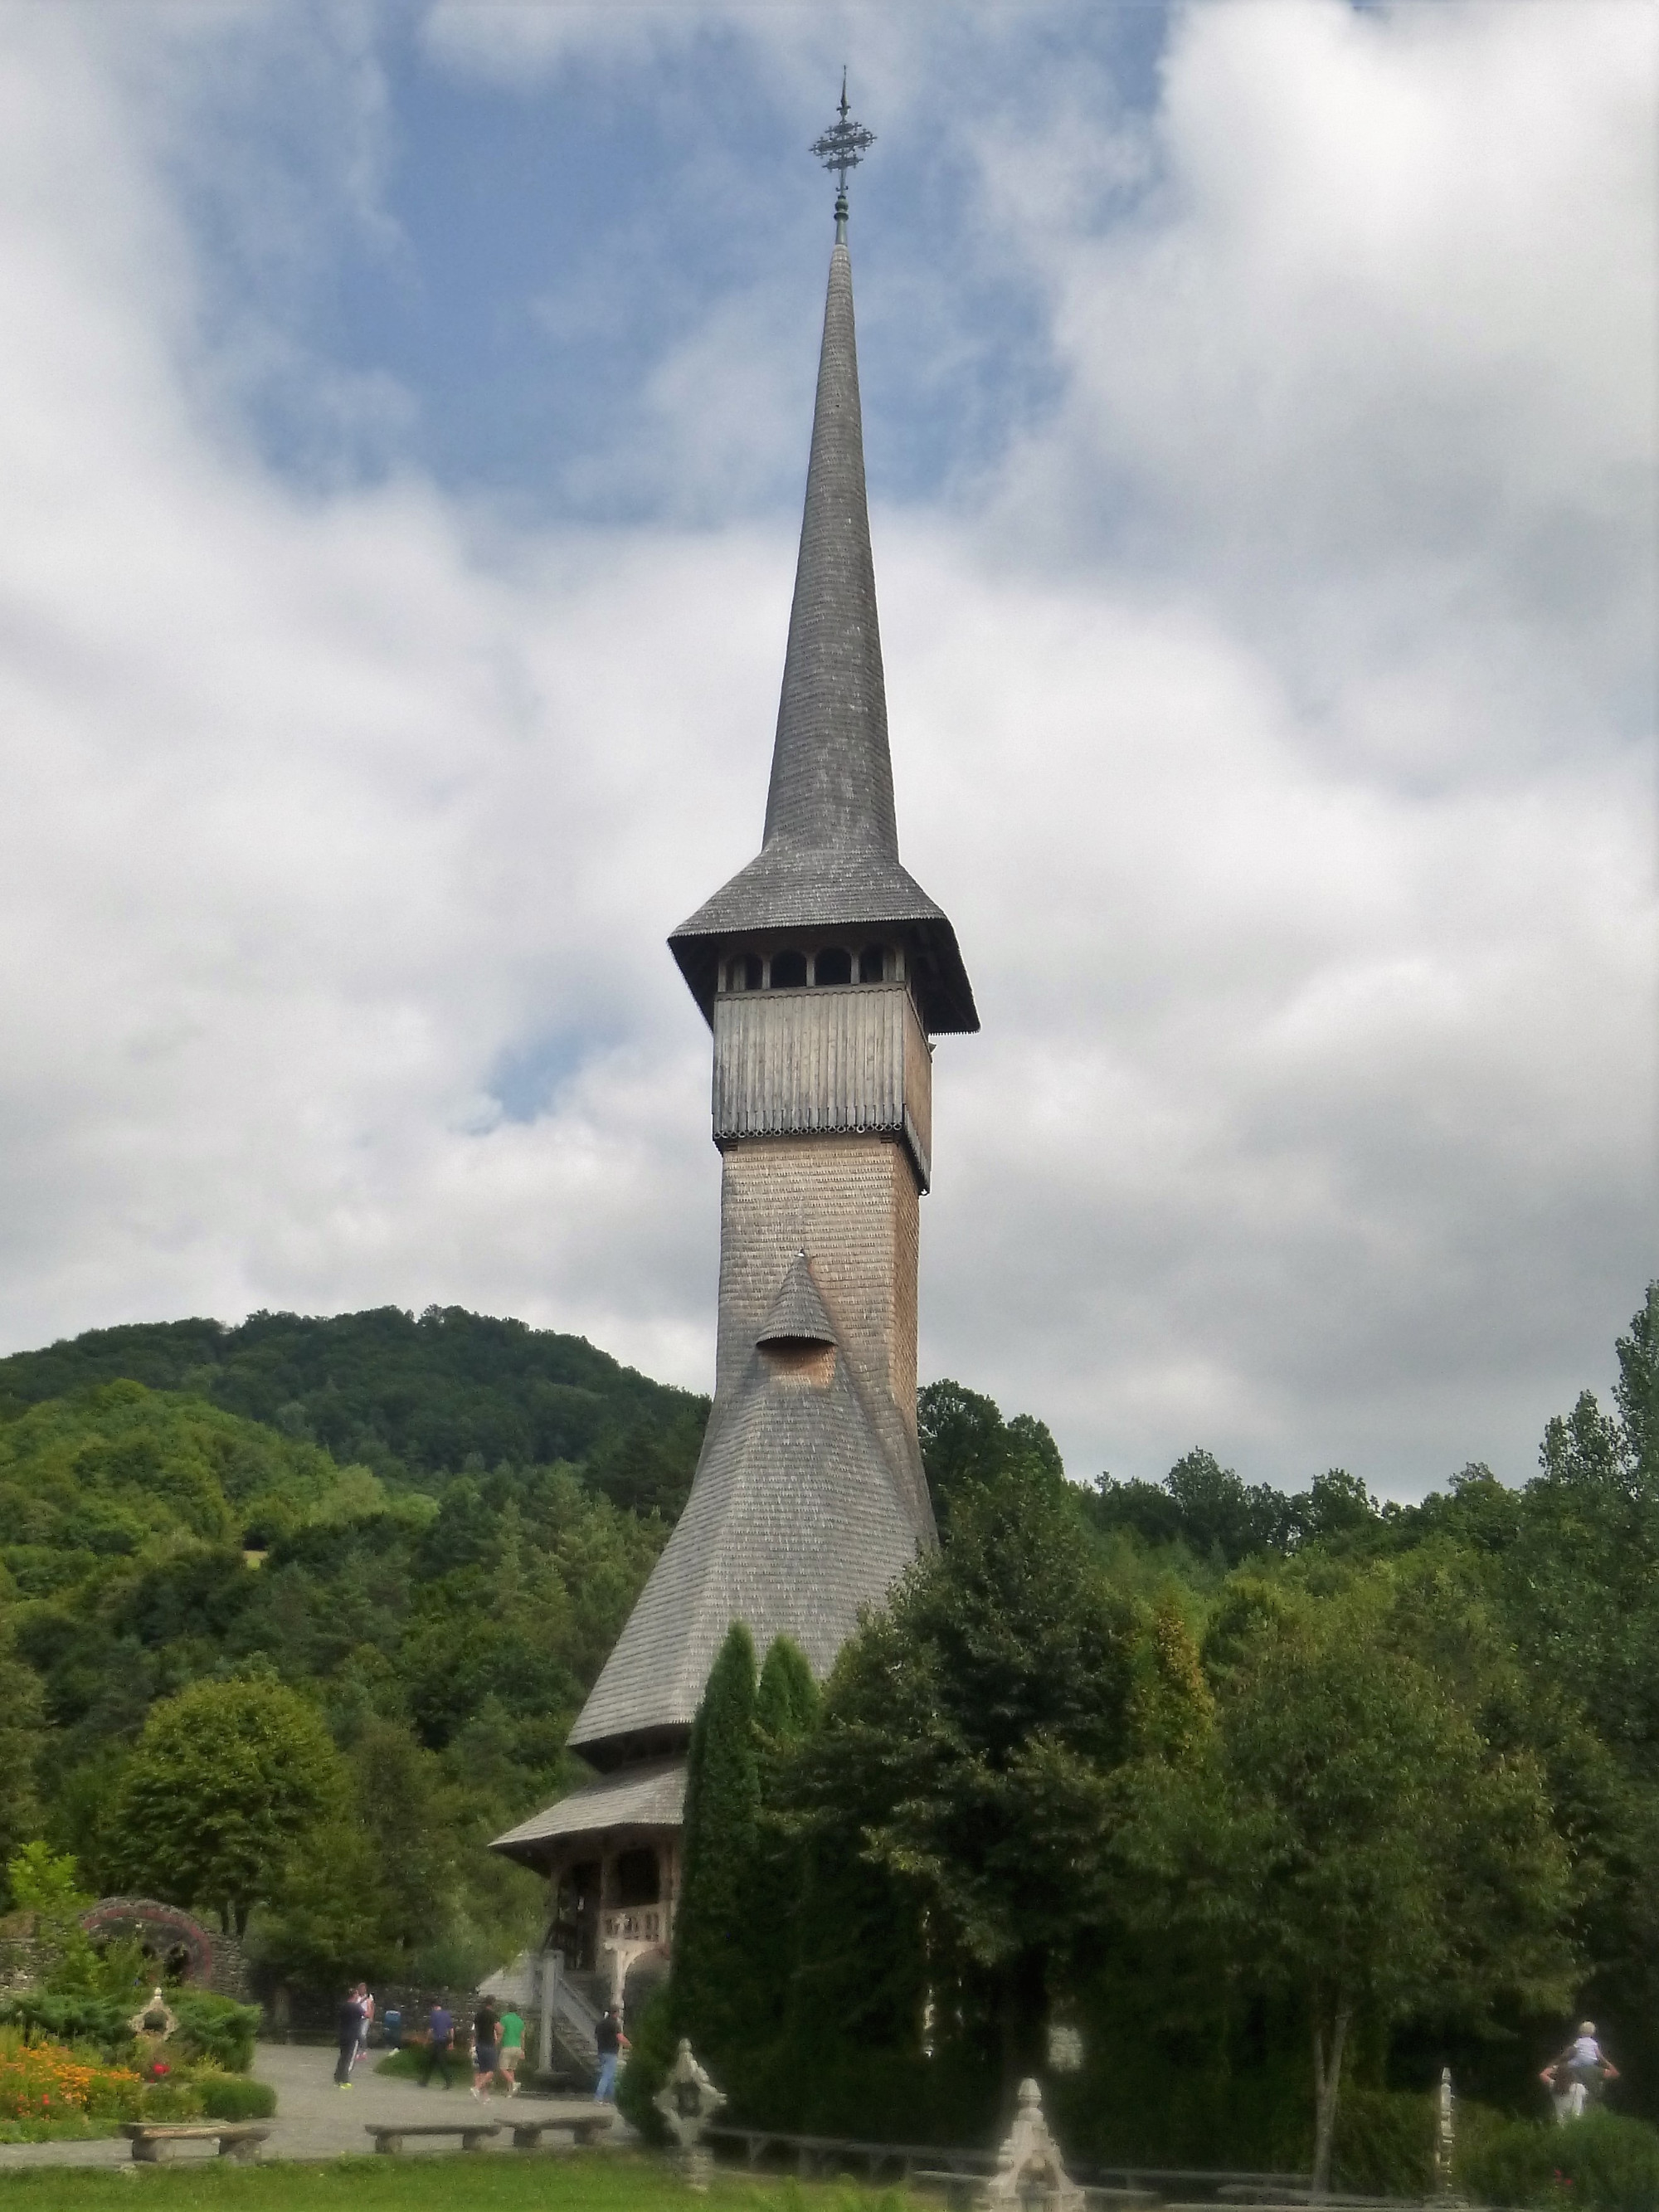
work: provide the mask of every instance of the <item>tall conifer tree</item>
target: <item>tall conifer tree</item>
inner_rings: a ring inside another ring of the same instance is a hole
[[[742,1621],[733,1621],[710,1674],[690,1739],[680,1896],[675,1924],[672,1972],[673,2007],[678,2031],[690,2037],[700,2055],[716,2060],[746,2040],[749,1990],[744,1952],[761,1798],[759,1744],[756,1725],[756,1663],[752,1638]]]
[[[804,1653],[791,1639],[779,1636],[769,1648],[761,1671],[757,1698],[763,1804],[753,1848],[749,1927],[744,1954],[748,1992],[744,2007],[750,2043],[775,2045],[783,2033],[797,1960],[800,1913],[807,1873],[805,1848],[797,1826],[778,1810],[781,1785],[792,1754],[817,1723],[821,1694]]]
[[[804,1653],[791,1638],[779,1635],[769,1647],[760,1674],[756,1703],[756,1719],[767,1748],[781,1751],[810,1732],[817,1721],[821,1700],[818,1686]]]

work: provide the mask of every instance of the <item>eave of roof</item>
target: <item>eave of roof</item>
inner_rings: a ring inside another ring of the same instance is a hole
[[[550,1856],[552,1847],[574,1837],[625,1827],[678,1828],[683,1822],[686,1768],[683,1760],[667,1759],[627,1766],[580,1787],[491,1841],[490,1849],[528,1864],[538,1865]]]

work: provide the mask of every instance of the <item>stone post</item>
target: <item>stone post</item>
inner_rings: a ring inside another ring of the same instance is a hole
[[[1436,2097],[1433,2156],[1434,2197],[1438,2203],[1450,2205],[1461,2203],[1455,2185],[1455,2102],[1450,2069],[1448,2066],[1443,2069]]]
[[[701,2193],[707,2192],[712,2172],[712,2156],[704,2142],[705,2132],[728,2100],[696,2059],[688,2039],[681,2038],[673,2067],[653,2101],[675,2137],[678,2147],[677,2164],[686,2185]]]
[[[1024,2212],[1024,2209],[1039,2203],[1048,2212],[1085,2212],[1085,2191],[1069,2179],[1042,2112],[1039,2084],[1029,2078],[1019,2085],[1018,2110],[1012,2131],[999,2151],[996,2172],[982,2187],[979,2198],[979,2212]]]

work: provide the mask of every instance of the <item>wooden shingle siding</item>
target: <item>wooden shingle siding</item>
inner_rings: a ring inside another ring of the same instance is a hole
[[[924,1189],[931,1174],[931,1051],[908,993],[902,983],[759,992],[723,995],[715,1001],[713,1104],[714,1138],[722,1144],[752,1136],[891,1133],[903,1136]]]
[[[900,863],[865,487],[849,258],[839,237],[831,260],[806,499],[762,851],[670,938],[688,985],[714,1028],[713,1133],[722,1154],[719,1317],[714,1401],[689,1500],[568,1739],[597,1767],[622,1769],[680,1752],[731,1621],[746,1621],[759,1650],[787,1632],[823,1678],[861,1616],[938,1537],[915,1425],[920,1204],[931,1169],[931,1036],[979,1028],[971,988],[950,921]],[[498,1847],[532,1849],[568,1817],[605,1849],[611,1802],[596,1793],[583,1808],[537,1815]],[[758,988],[772,976],[801,976],[802,987]],[[847,972],[847,983],[804,980]]]

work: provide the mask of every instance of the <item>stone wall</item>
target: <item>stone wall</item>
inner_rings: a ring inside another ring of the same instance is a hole
[[[34,1914],[18,1912],[0,1919],[0,1995],[35,1987],[48,1976],[56,1954],[51,1947],[36,1936]]]
[[[210,1933],[213,1964],[209,1985],[212,1992],[243,2002],[250,2001],[250,1984],[246,1954],[240,1938],[232,1934]]]

